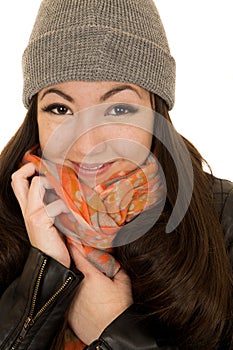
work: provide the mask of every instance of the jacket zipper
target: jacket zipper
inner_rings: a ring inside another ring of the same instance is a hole
[[[72,279],[72,277],[68,277],[61,287],[57,290],[34,316],[33,317],[35,308],[38,292],[41,281],[45,267],[47,263],[47,259],[45,258],[39,272],[35,286],[33,294],[31,308],[28,316],[25,321],[22,329],[17,339],[14,344],[11,348],[11,350],[16,350],[25,337],[30,328],[31,327],[32,327],[35,322],[43,313],[48,307],[65,288]]]

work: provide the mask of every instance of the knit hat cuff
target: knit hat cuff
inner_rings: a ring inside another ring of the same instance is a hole
[[[81,27],[73,26],[63,29],[51,32],[45,34],[35,41],[31,41],[24,53],[23,58],[24,85],[23,100],[25,107],[28,108],[31,98],[44,87],[67,81],[79,80],[80,81],[118,81],[132,83],[140,86],[162,97],[166,102],[169,109],[172,109],[174,102],[175,80],[175,62],[170,53],[159,47],[155,43],[132,34],[117,29],[101,26],[90,25]],[[157,67],[153,71],[152,67]]]

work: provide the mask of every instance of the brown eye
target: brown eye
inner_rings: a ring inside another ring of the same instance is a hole
[[[57,115],[70,115],[74,114],[72,112],[67,106],[58,104],[53,104],[51,105],[50,105],[43,109],[46,112],[50,112]]]
[[[55,113],[58,114],[67,114],[68,110],[68,108],[64,106],[59,106],[55,108]]]

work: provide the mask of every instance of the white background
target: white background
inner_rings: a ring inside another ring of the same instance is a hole
[[[188,0],[155,0],[164,24],[172,53],[177,63],[177,77],[176,100],[175,106],[171,113],[172,120],[177,130],[192,142],[198,149],[210,165],[215,175],[233,180],[233,167],[232,163],[233,143],[233,113],[232,109],[233,97],[233,16],[232,0]],[[0,97],[1,101],[0,118],[0,151],[20,125],[26,112],[21,101],[22,89],[21,57],[28,40],[40,2],[40,0],[14,0],[12,1],[1,1],[0,6],[1,19],[0,24],[0,53],[1,57],[0,66]]]

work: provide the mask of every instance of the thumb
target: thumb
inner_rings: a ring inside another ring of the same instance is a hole
[[[116,274],[114,277],[114,282],[121,285],[121,284],[130,286],[131,284],[130,278],[129,277],[125,271],[121,268]]]
[[[81,270],[85,274],[92,274],[113,279],[120,269],[120,265],[118,261],[109,253],[95,248],[90,246],[83,246],[80,242],[70,241],[70,253],[75,263],[77,268]]]
[[[98,273],[102,275],[102,273],[87,259],[87,255],[85,249],[82,244],[78,242],[74,242],[73,240],[68,239],[68,244],[69,242],[68,248],[71,256],[74,262],[77,269],[84,273],[85,276]]]

